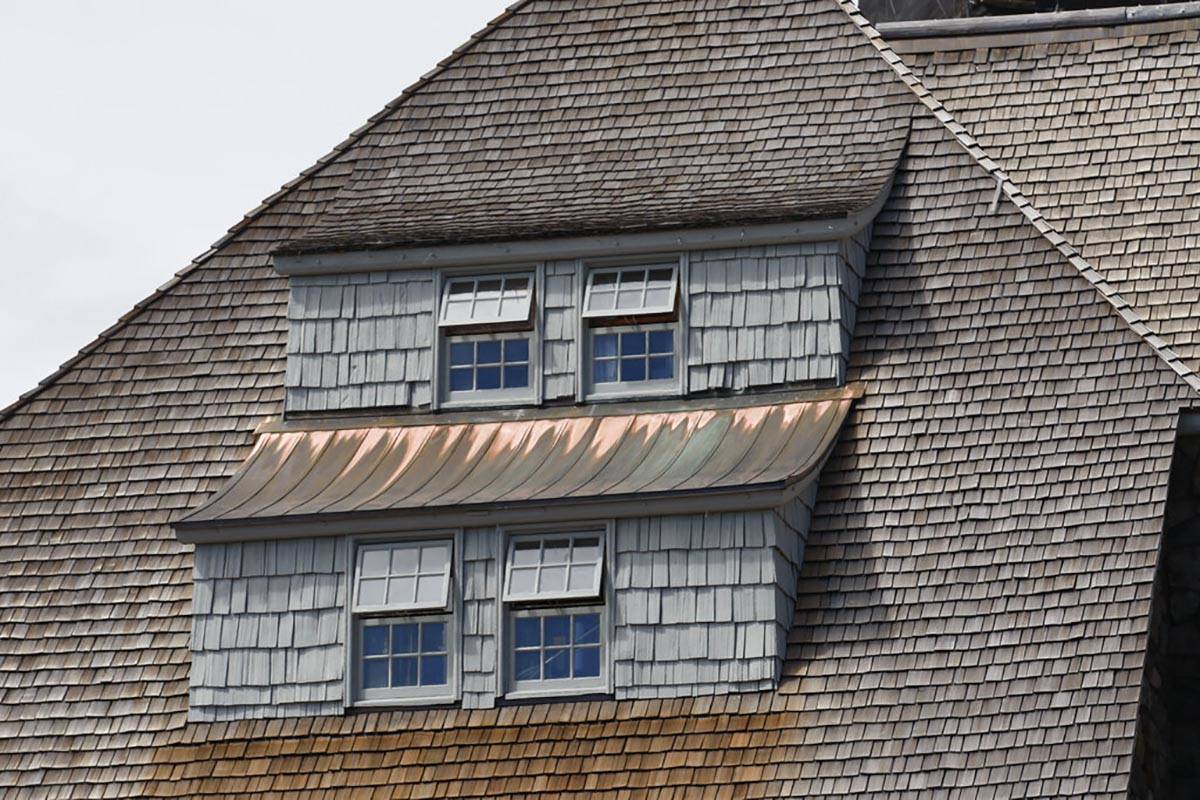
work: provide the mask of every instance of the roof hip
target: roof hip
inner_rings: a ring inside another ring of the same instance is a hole
[[[903,60],[877,29],[860,11],[855,0],[834,0],[869,41],[922,105],[926,107],[971,157],[997,181],[997,193],[1008,198],[1050,244],[1055,247],[1113,308],[1135,333],[1177,374],[1193,389],[1200,393],[1200,377],[1149,326],[1142,315],[1127,302],[1104,277],[1026,197],[999,165]]]

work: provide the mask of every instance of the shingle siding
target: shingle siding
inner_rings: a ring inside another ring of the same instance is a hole
[[[345,542],[339,539],[328,538],[238,544],[204,545],[196,547],[192,627],[192,661],[189,719],[198,721],[338,714],[342,709],[344,664]]]
[[[580,269],[578,261],[560,261],[547,264],[544,273],[543,330],[543,362],[544,398],[548,401],[574,398],[576,394],[576,376],[578,353],[578,302]]]
[[[430,270],[414,270],[343,276],[299,277],[291,280],[287,366],[287,411],[304,412],[387,407],[426,407],[431,402],[434,329],[434,275]]]
[[[498,653],[497,608],[500,581],[498,557],[500,533],[494,527],[466,529],[463,536],[462,617],[462,705],[468,708],[489,708],[494,705],[497,691],[495,666]]]

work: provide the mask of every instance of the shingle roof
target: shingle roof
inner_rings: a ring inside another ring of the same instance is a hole
[[[572,4],[531,0],[421,87],[346,153],[354,171],[332,205],[301,238],[284,246],[286,252],[358,250],[416,243],[513,238],[842,216],[868,206],[884,188],[902,148],[911,111],[902,87],[887,77],[884,65],[860,44],[836,7],[821,0],[695,0],[664,2],[601,0]]]
[[[926,797],[930,796],[1125,797],[1131,767],[1153,572],[1177,408],[1194,403],[1194,392],[1049,238],[1009,202],[990,210],[996,180],[936,118],[921,111],[886,208],[877,223],[855,340],[852,376],[868,386],[822,476],[783,684],[779,692],[667,701],[559,703],[484,711],[412,711],[331,718],[188,725],[186,717],[191,556],[169,525],[219,487],[249,452],[255,426],[282,410],[285,284],[268,269],[268,253],[319,214],[354,166],[340,155],[275,198],[210,254],[0,421],[0,793],[15,798],[97,797],[320,798],[374,796]]]

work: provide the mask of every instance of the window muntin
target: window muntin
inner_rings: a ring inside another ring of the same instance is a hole
[[[504,337],[474,337],[462,339],[453,338],[447,341],[448,367],[447,392],[452,399],[456,394],[467,393],[503,391],[527,391],[531,385],[530,339],[526,334]]]
[[[524,322],[529,320],[533,293],[533,276],[527,273],[497,275],[450,277],[444,282],[438,326],[446,327]]]
[[[669,313],[675,310],[678,279],[678,266],[670,264],[606,268],[594,268],[589,271],[585,292],[583,314],[584,318],[596,318],[664,313]]]
[[[516,691],[537,690],[603,688],[605,679],[604,634],[605,617],[601,608],[581,608],[521,609],[511,613],[510,642],[512,684]]]
[[[444,609],[448,606],[452,547],[450,541],[365,545],[358,548],[354,585],[354,612]]]
[[[505,569],[504,601],[543,601],[600,597],[603,566],[603,534],[598,532],[571,534],[560,534],[532,537],[513,537],[509,543]]]
[[[363,620],[361,631],[360,685],[364,693],[389,689],[436,688],[441,693],[448,691],[450,676],[449,637],[449,619],[445,617],[421,617],[392,620]]]

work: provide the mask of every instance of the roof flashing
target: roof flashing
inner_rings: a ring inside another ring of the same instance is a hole
[[[1125,35],[1125,32],[1115,33],[1110,30],[1115,27],[1149,24],[1200,18],[1200,2],[1193,1],[1150,6],[1139,6],[965,18],[918,20],[880,23],[874,26],[885,39],[892,41],[926,39],[959,39],[963,37],[1008,34],[1026,34],[1095,29],[1101,29],[1096,38],[1103,36]]]

